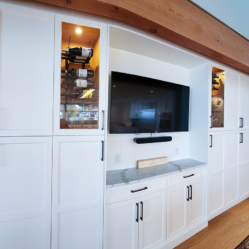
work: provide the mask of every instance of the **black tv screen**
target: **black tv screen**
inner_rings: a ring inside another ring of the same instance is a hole
[[[111,93],[110,116],[110,127],[109,131],[111,134],[124,133],[144,133],[167,132],[179,132],[188,131],[189,109],[189,95],[190,89],[189,87],[169,82],[118,72],[111,72]]]

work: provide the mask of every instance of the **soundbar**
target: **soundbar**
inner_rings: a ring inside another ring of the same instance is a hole
[[[138,144],[151,143],[166,142],[172,141],[172,137],[170,136],[165,136],[161,137],[154,137],[138,138],[134,138],[134,142],[136,142]]]

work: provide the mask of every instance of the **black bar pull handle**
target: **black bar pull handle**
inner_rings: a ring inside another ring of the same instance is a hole
[[[187,201],[189,201],[189,186],[187,186],[187,190],[188,196]]]
[[[104,161],[104,141],[101,141],[102,145],[102,156],[101,161]]]
[[[213,143],[212,135],[210,135],[211,141],[211,143],[209,147],[212,148],[212,141]]]
[[[102,118],[102,130],[104,130],[104,110],[102,110],[103,117]]]
[[[136,203],[137,209],[137,215],[136,222],[139,222],[138,218],[139,216],[139,205],[140,204]]]
[[[141,206],[141,215],[140,220],[144,221],[143,220],[143,202],[142,201],[140,202]]]
[[[190,189],[191,195],[189,199],[192,200],[192,185],[190,185]]]
[[[243,143],[243,133],[240,133],[240,143]]]
[[[213,128],[213,116],[210,116],[211,120],[211,124],[210,128]]]
[[[244,118],[242,116],[242,128],[244,128]]]
[[[131,193],[133,193],[141,191],[148,189],[149,188],[145,187],[144,188],[136,190],[131,190]]]
[[[184,176],[182,177],[185,178],[186,178],[194,176],[194,174],[190,174],[192,175]]]
[[[239,128],[242,128],[242,118],[241,117],[239,118],[240,120]]]

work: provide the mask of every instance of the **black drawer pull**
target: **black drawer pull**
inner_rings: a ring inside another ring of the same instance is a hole
[[[144,221],[143,220],[143,202],[142,201],[140,202],[141,206],[141,215],[140,220]]]
[[[186,178],[194,176],[194,174],[190,174],[192,175],[184,176],[182,177],[185,178]]]
[[[243,133],[240,133],[240,143],[243,143]]]
[[[187,201],[189,201],[189,186],[187,186],[187,188],[188,196]]]
[[[144,188],[136,190],[131,190],[131,193],[133,193],[141,191],[148,189],[149,188],[145,187]]]
[[[136,203],[137,209],[137,215],[136,222],[140,221],[138,220],[139,214],[139,205],[140,204]]]
[[[212,141],[213,143],[212,135],[210,135],[211,139],[211,145],[209,147],[213,148],[212,147]]]

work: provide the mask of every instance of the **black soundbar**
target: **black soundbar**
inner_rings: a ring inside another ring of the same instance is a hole
[[[136,142],[138,144],[151,143],[166,142],[172,141],[172,137],[170,136],[165,136],[161,137],[154,137],[138,138],[134,138],[134,142]]]

